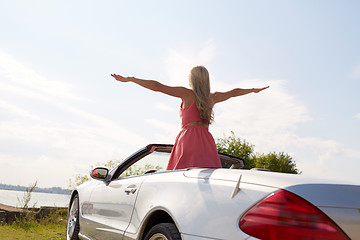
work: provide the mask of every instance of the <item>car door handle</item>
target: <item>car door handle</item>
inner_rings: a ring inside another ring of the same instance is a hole
[[[134,194],[135,193],[137,189],[134,187],[127,187],[125,190],[126,193],[129,194]]]

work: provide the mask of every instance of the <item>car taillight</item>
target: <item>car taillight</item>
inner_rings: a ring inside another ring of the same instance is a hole
[[[251,208],[240,218],[239,225],[240,229],[251,236],[261,239],[332,239],[336,240],[349,239],[345,234],[332,220],[316,207],[304,199],[292,193],[285,190],[281,190],[272,194]]]

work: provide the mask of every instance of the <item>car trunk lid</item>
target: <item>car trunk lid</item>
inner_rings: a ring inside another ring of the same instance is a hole
[[[239,180],[240,190],[243,183],[272,187],[275,189],[284,189],[300,196],[319,208],[327,215],[352,239],[360,239],[360,233],[359,229],[360,223],[360,185],[338,184],[335,181],[305,177],[300,175],[292,174],[284,174],[269,172],[242,170],[216,169],[195,168],[184,171],[184,176],[191,178],[208,179],[230,181],[234,181],[234,189]]]

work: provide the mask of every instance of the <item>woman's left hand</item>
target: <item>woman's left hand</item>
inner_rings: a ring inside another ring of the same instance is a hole
[[[261,88],[254,88],[254,93],[257,93],[266,89],[270,87],[268,85],[267,87]]]

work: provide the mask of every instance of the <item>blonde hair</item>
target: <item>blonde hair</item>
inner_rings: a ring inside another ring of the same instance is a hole
[[[194,93],[197,107],[199,111],[200,116],[205,123],[210,124],[213,122],[213,104],[210,91],[210,85],[209,74],[207,70],[204,66],[196,66],[191,69],[189,77],[189,81]]]

